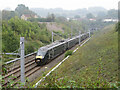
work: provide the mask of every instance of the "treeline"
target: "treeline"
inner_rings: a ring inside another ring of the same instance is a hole
[[[80,30],[81,32],[82,30],[82,34],[83,33],[88,31],[88,28],[87,23],[86,25],[83,21],[73,20],[69,20],[69,21],[64,17],[60,16],[62,17],[57,17],[55,22],[57,22],[57,24],[62,26],[62,28],[64,31],[64,35],[69,35],[70,38],[70,36],[71,32],[73,36],[78,35]]]
[[[55,15],[53,14],[47,14],[49,15],[45,18],[41,17],[37,18],[29,18],[28,21],[35,22],[54,22],[55,20]]]
[[[4,20],[8,20],[16,16],[18,16],[20,18],[23,14],[33,16],[33,15],[37,15],[37,14],[30,10],[29,9],[29,8],[22,4],[19,4],[15,9],[15,11],[2,10],[2,19]]]
[[[27,54],[32,52],[36,50],[41,46],[42,46],[51,42],[51,32],[47,30],[46,25],[47,24],[40,24],[33,22],[26,21],[22,20],[17,17],[13,18],[9,19],[11,20],[5,21],[5,19],[2,23],[2,31],[3,29],[2,36],[2,51],[5,52],[12,52],[18,49],[19,47],[19,41],[20,37],[25,37],[25,53]]]
[[[48,13],[47,17],[43,18],[45,17],[41,17],[39,16],[35,13],[30,10],[29,9],[29,8],[22,4],[20,4],[16,7],[15,11],[11,11],[3,10],[2,13],[2,19],[4,20],[8,20],[16,16],[18,16],[20,19],[22,15],[27,15],[32,16],[28,18],[28,21],[35,22],[54,22],[55,20],[55,15],[54,14],[50,14]],[[33,16],[36,15],[37,17],[38,18],[31,17]]]
[[[23,14],[36,15],[36,13],[32,12],[34,11],[28,10],[30,9],[23,4],[17,4],[19,5],[15,8],[15,12],[20,16]]]

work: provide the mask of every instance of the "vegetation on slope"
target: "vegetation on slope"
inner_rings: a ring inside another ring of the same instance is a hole
[[[37,50],[39,50],[37,49],[44,45],[51,43],[51,32],[48,30],[47,29],[45,24],[39,24],[36,22],[31,22],[22,20],[17,17],[14,17],[7,21],[5,20],[2,21],[2,52],[8,53],[11,52],[15,51],[20,48],[19,41],[20,43],[20,37],[25,37],[25,54],[31,53]],[[54,36],[57,37],[59,36]]]
[[[2,23],[2,52],[7,53],[9,52],[13,52],[17,50],[20,46],[19,47],[20,37],[25,37],[25,54],[31,53],[38,50],[39,47],[40,49],[40,47],[51,43],[51,31],[48,30],[46,24],[44,23],[33,22],[27,21],[20,19],[16,16],[15,17],[8,20],[3,20]],[[63,23],[61,22],[55,24],[57,24],[63,28],[64,33],[59,30],[57,31],[52,30],[57,34],[57,35],[58,36],[54,35],[54,40],[59,40],[63,38],[67,38],[70,37],[70,34],[69,35],[68,37],[68,33],[72,33],[71,32],[71,27],[70,27],[73,23],[73,27],[76,27],[77,25],[77,23],[79,24],[81,22],[77,22],[75,23],[75,21],[67,22],[67,21]],[[73,35],[75,35],[76,29],[73,29]],[[3,58],[4,59],[4,57],[10,57],[12,56],[4,55]],[[3,60],[3,61],[7,61],[8,60]],[[11,58],[12,59],[14,56]]]
[[[117,33],[113,27],[114,26],[109,26],[100,31],[98,31],[91,39],[91,40],[81,47],[80,47],[76,53],[75,53],[67,60],[56,70],[48,77],[47,77],[45,81],[41,83],[42,84],[38,87],[44,87],[64,88],[72,88],[76,87],[83,88],[103,88],[118,87],[117,83],[118,81],[118,44],[117,37],[118,31]]]
[[[88,31],[88,29],[87,24],[85,24],[81,21],[72,20],[68,21],[65,20],[67,19],[65,19],[61,17],[62,18],[56,18],[57,25],[61,27],[63,28],[61,29],[65,32],[62,34],[65,38],[65,36],[70,37],[71,37],[71,32],[72,34],[72,36],[78,35],[80,30],[82,34],[83,33]],[[61,20],[62,19],[64,20]],[[72,29],[72,30],[71,31],[71,29]]]
[[[32,23],[27,21],[22,20],[17,17],[14,18],[10,18],[12,19],[8,20],[8,23],[7,21],[3,21],[2,25],[3,33],[2,31],[3,43],[2,42],[3,49],[2,47],[4,53],[5,52],[11,52],[16,50],[17,48],[18,50],[19,44],[19,40],[21,36],[24,37],[25,37],[26,43],[27,45],[27,43],[31,45],[31,44],[35,43],[35,40],[37,44],[38,42],[36,41],[39,41],[39,46],[42,46],[44,42],[46,44],[50,43],[50,40],[51,34],[46,28],[45,24]],[[29,43],[27,42],[32,41]],[[29,49],[28,47],[27,49]]]

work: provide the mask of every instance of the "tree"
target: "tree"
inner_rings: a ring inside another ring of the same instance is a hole
[[[47,22],[54,22],[55,20],[55,15],[53,14],[48,14],[47,18]]]
[[[90,13],[89,12],[86,16],[88,19],[93,18],[94,18],[94,15]]]
[[[99,19],[104,19],[106,15],[106,13],[102,11],[100,12],[98,12],[97,17]]]
[[[79,15],[75,15],[74,18],[79,19],[81,17]]]
[[[51,15],[52,22],[56,21],[55,20],[55,16],[56,15],[52,14]]]
[[[19,17],[23,14],[35,15],[35,13],[29,10],[30,9],[23,4],[19,4],[15,10],[19,15]]]
[[[2,51],[5,52],[12,52],[18,49],[19,45],[19,40],[18,39],[10,29],[9,31],[3,32],[2,39],[3,44],[2,47],[3,45]],[[8,37],[9,37],[9,38],[8,39]]]
[[[60,22],[64,22],[68,20],[64,17],[62,16],[60,16],[56,18],[56,21]]]
[[[40,24],[36,22],[31,22],[20,19],[18,17],[14,17],[7,21],[8,20],[3,20],[2,23],[2,48],[3,52],[12,52],[18,49],[19,47],[19,40],[21,36],[26,38],[24,39],[28,42],[26,44],[27,46],[28,51],[27,49],[26,53],[27,54],[34,51],[35,48],[34,47],[37,47],[37,49],[40,45],[51,43],[50,42],[51,36],[51,32],[47,30],[46,25],[47,24]],[[35,45],[34,44],[30,46],[31,42],[31,41],[35,41],[35,43],[41,43],[38,46],[38,47]]]
[[[118,22],[115,27],[116,31],[119,31],[120,29],[120,22]]]
[[[109,18],[113,18],[117,19],[118,17],[118,10],[112,9],[110,10],[109,10],[106,17]]]
[[[11,11],[3,10],[2,13],[2,19],[4,20],[8,20],[18,15],[17,14],[17,13],[13,11]]]

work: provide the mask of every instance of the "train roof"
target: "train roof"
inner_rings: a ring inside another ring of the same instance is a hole
[[[44,46],[40,48],[39,49],[39,50],[46,51],[51,49],[55,47],[65,43],[73,39],[75,39],[75,37],[71,39],[59,40],[61,41],[56,41],[48,45]]]
[[[37,51],[41,50],[39,51],[43,50],[41,51],[47,51],[55,47],[65,43],[74,39],[79,38],[79,36],[75,36],[77,37],[74,37],[70,39],[71,38],[62,40],[59,41],[56,41],[48,45],[44,46],[38,49],[40,50]],[[81,34],[81,36],[83,35],[85,34]]]
[[[48,45],[42,47],[38,50],[46,51],[52,48],[61,44],[65,43],[67,40],[66,39],[64,40],[56,41]]]

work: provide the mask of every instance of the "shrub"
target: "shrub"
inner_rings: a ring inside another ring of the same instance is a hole
[[[67,57],[68,55],[72,55],[73,50],[72,52],[72,50],[68,50],[67,52],[66,50],[65,57]]]
[[[25,46],[25,54],[28,54],[34,52],[34,46],[30,44],[28,45],[27,43]]]

